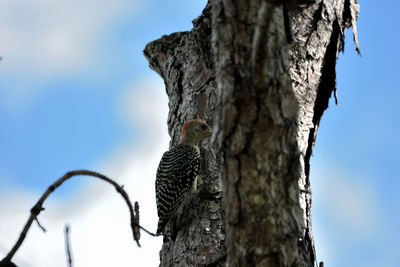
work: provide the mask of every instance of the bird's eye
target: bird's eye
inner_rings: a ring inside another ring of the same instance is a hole
[[[202,124],[201,127],[204,131],[207,127],[205,124]]]

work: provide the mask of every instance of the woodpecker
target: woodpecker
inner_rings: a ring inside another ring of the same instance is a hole
[[[157,209],[159,220],[156,235],[166,235],[166,225],[171,222],[182,213],[183,207],[190,199],[197,186],[197,177],[200,167],[200,153],[199,142],[211,136],[212,130],[204,121],[195,119],[185,122],[182,128],[179,144],[163,154],[157,170],[155,187],[156,191],[156,197]]]

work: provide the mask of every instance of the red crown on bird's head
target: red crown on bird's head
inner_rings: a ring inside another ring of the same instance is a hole
[[[186,133],[186,132],[190,127],[192,123],[197,122],[206,123],[202,120],[198,119],[191,119],[193,120],[189,120],[185,122],[182,128],[181,134],[180,136],[180,140],[182,141]]]

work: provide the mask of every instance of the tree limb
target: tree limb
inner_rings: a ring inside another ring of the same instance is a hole
[[[139,240],[140,236],[138,228],[143,230],[150,235],[155,237],[155,234],[147,230],[139,225],[139,209],[137,202],[135,203],[137,215],[135,215],[133,207],[128,195],[124,189],[120,185],[110,178],[106,176],[96,172],[87,170],[77,170],[75,171],[70,171],[60,178],[50,186],[48,188],[41,197],[31,210],[31,214],[22,231],[17,241],[12,249],[0,263],[0,266],[6,266],[11,263],[12,258],[19,248],[23,242],[30,227],[33,221],[37,221],[37,217],[42,210],[44,210],[43,205],[44,202],[51,193],[67,180],[74,176],[80,175],[84,175],[94,177],[104,181],[114,186],[117,192],[121,194],[129,208],[130,214],[131,227],[134,239],[140,248]]]

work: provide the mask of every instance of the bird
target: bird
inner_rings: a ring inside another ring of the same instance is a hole
[[[197,179],[200,169],[200,152],[199,143],[203,140],[210,137],[212,133],[212,128],[204,121],[197,119],[193,119],[185,122],[182,128],[180,139],[180,143],[164,153],[159,164],[156,175],[156,180],[155,184],[157,211],[159,219],[157,228],[156,235],[172,236],[176,234],[175,223],[182,215],[184,205],[188,202],[195,193],[197,188]]]

